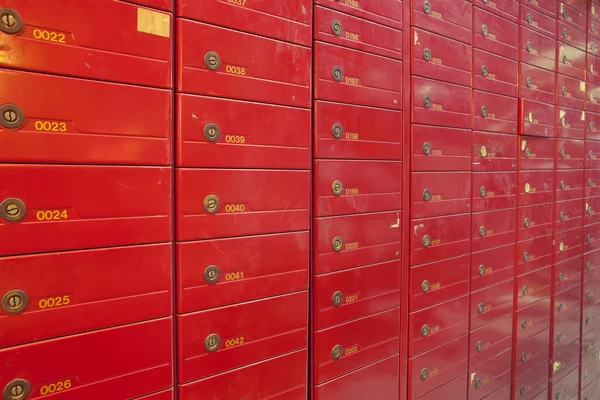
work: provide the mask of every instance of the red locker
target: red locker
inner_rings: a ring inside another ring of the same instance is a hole
[[[590,112],[600,113],[600,86],[596,85],[587,82],[585,83],[587,90],[587,95],[586,108],[588,112],[586,116],[589,118]],[[600,46],[599,49],[600,52]]]
[[[513,307],[514,280],[512,279],[507,281],[500,283],[494,285],[478,291],[471,292],[470,297],[470,329],[477,329],[493,321],[498,318],[512,313]]]
[[[465,295],[424,309],[419,311],[410,313],[409,318],[408,333],[409,339],[408,356],[412,357],[434,348],[458,337],[467,334],[469,329],[469,314],[468,310],[469,296]]]
[[[557,74],[558,101],[558,105],[572,108],[575,110],[563,109],[561,108],[559,112],[559,125],[566,129],[566,125],[571,125],[578,129],[583,130],[585,125],[585,113],[583,111],[586,99],[586,95],[585,82],[582,80],[575,79],[565,75]],[[562,124],[561,122],[562,118],[566,120]]]
[[[590,252],[583,254],[583,264],[584,268],[583,271],[585,280],[589,279],[600,274],[600,251],[595,250]]]
[[[587,43],[587,36],[585,32],[572,26],[568,24],[562,20],[557,21],[557,30],[558,40],[567,44],[575,47],[583,51],[586,51]]]
[[[590,197],[585,200],[584,225],[587,225],[600,222],[600,197]]]
[[[555,354],[561,351],[571,343],[580,338],[580,328],[581,312],[578,310],[570,316],[554,324],[553,352]]]
[[[145,396],[137,398],[137,400],[173,400],[174,398],[174,390],[172,389],[154,393],[147,396]]]
[[[512,243],[514,244],[516,240],[516,208],[505,209],[482,212],[472,214],[471,243],[471,252],[479,251],[497,247]]]
[[[600,114],[593,113],[588,111],[586,114],[587,125],[586,130],[586,139],[590,139],[595,141],[600,140]],[[587,143],[590,144],[590,142]],[[588,104],[589,106],[589,101]]]
[[[308,232],[287,233],[176,243],[177,289],[177,312],[183,313],[210,308],[307,289],[308,285],[309,237]]]
[[[555,148],[555,139],[551,138],[531,136],[521,136],[518,137],[519,154],[518,165],[519,170],[551,170],[554,168]]]
[[[243,0],[226,2],[215,0],[208,0],[200,2],[192,0],[177,0],[177,17],[181,17],[211,24],[220,25],[225,27],[307,46],[311,46],[312,36],[311,26],[312,22],[312,2],[308,0],[301,0],[279,4],[262,1],[253,1],[247,2]]]
[[[516,340],[518,344],[550,326],[550,319],[552,311],[550,305],[550,298],[547,297],[520,310],[515,311],[516,324]]]
[[[532,368],[520,375],[516,373],[516,378],[513,382],[513,392],[516,400],[548,400],[548,366],[549,360],[545,359],[536,366],[532,366]]]
[[[476,172],[472,174],[472,212],[502,208],[515,207],[517,204],[517,172],[500,172],[495,171],[491,172]]]
[[[595,380],[585,387],[581,387],[581,399],[584,400],[591,400],[598,396],[599,393],[600,395],[600,379],[595,379]]]
[[[600,300],[600,277],[594,277],[583,282],[583,297],[581,297],[581,292],[578,297],[582,304],[583,309],[588,306],[594,306],[592,305]]]
[[[579,369],[575,367],[568,372],[564,374],[561,379],[554,381],[552,385],[552,398],[557,399],[561,399],[563,398],[568,399],[577,398],[579,391]]]
[[[590,357],[596,353],[600,350],[599,345],[600,347],[600,328],[595,328],[583,336],[582,337],[582,361]]]
[[[410,224],[410,246],[411,252],[410,256],[411,264],[414,265],[465,254],[470,252],[470,214],[455,215],[423,219],[416,220],[412,220]]]
[[[392,260],[400,258],[402,234],[400,229],[401,211],[389,212],[321,218],[315,219],[313,223],[313,274],[319,274],[326,273],[358,266]]]
[[[347,47],[392,58],[402,59],[402,32],[384,25],[371,22],[365,19],[353,16],[326,8],[318,6],[315,6],[314,39],[334,44],[340,46]],[[306,7],[308,10],[313,9],[310,3]]]
[[[518,33],[519,27],[516,23],[516,21],[512,22],[502,17],[477,7],[473,7],[473,47],[487,51],[512,60],[518,60]]]
[[[110,0],[5,0],[2,5],[5,13],[14,23],[9,27],[3,25],[0,42],[6,55],[0,61],[0,65],[5,67],[94,79],[168,88],[172,87],[172,15],[127,2]],[[161,7],[170,10],[170,0],[134,1],[147,6]],[[106,29],[106,21],[110,21],[111,29]]]
[[[317,217],[392,210],[401,209],[402,205],[402,163],[394,161],[367,161],[345,160],[315,160],[313,164],[313,215]]]
[[[600,303],[596,303],[583,309],[582,312],[583,312],[582,317],[583,324],[582,325],[582,336],[590,332],[600,324]]]
[[[515,376],[519,376],[527,371],[531,368],[535,368],[537,364],[542,363],[547,360],[550,354],[549,350],[550,346],[549,328],[547,328],[520,343],[514,348],[515,356]]]
[[[555,123],[556,119],[555,112],[555,106],[543,103],[536,102],[525,99],[519,99],[519,113],[520,119],[519,130],[519,134],[546,137],[555,137]]]
[[[344,159],[342,158],[356,159],[402,160],[402,112],[355,105],[316,101],[313,109],[314,123],[314,157],[319,158]]]
[[[318,99],[400,110],[402,106],[402,65],[401,61],[321,42],[315,42],[314,49],[315,60],[314,65],[314,98]]]
[[[7,399],[41,398],[50,395],[58,399],[108,399],[119,393],[120,398],[135,398],[173,386],[172,359],[172,318],[166,318],[80,334],[0,350],[2,361],[0,384]],[[21,393],[15,397],[10,393]],[[107,351],[112,355],[107,359]]]
[[[471,253],[471,273],[470,290],[472,291],[480,289],[505,280],[514,277],[515,273],[515,266],[516,248],[513,242],[508,245],[478,252]]]
[[[579,285],[581,281],[582,267],[582,260],[580,255],[576,256],[576,257],[555,263],[554,274],[554,280],[555,284],[554,293],[558,293],[571,288],[576,285]]]
[[[469,129],[471,125],[472,92],[470,88],[442,82],[430,80],[414,76],[411,77],[412,103],[411,122],[415,124],[424,124]]]
[[[534,4],[527,4],[532,2],[530,1],[522,1],[520,7],[520,13],[521,17],[520,24],[551,38],[556,38],[556,22],[555,18],[534,7],[539,4],[538,0],[533,0]],[[556,7],[555,5],[553,12],[554,14],[556,11]],[[553,1],[549,1],[547,3],[549,4]]]
[[[484,400],[504,400],[510,397],[511,390],[510,377],[510,371],[507,373],[509,374],[509,378],[506,384],[504,384],[500,387],[484,397]]]
[[[474,118],[473,127],[476,130],[502,133],[517,134],[518,109],[517,99],[515,98],[498,95],[474,90],[473,95]]]
[[[359,2],[331,0],[315,0],[315,4],[321,5],[333,9],[384,25],[393,27],[398,29],[402,29],[402,2],[394,0],[386,0],[382,1],[376,0],[360,0]]]
[[[182,19],[177,20],[177,90],[181,92],[287,105],[292,106],[309,107],[311,96],[311,49],[305,47],[215,26]]]
[[[520,35],[521,41],[520,46],[521,50],[520,55],[520,61],[550,71],[555,71],[556,49],[555,40],[539,33],[520,25]]]
[[[559,43],[557,43],[558,65],[557,73],[558,73],[567,75],[579,80],[585,80],[586,64],[586,52],[577,48]]]
[[[595,141],[587,140],[585,144],[585,169],[600,169],[600,141]]]
[[[551,265],[552,261],[553,245],[553,240],[552,235],[548,235],[520,242],[517,243],[517,276]]]
[[[412,2],[411,17],[411,25],[431,32],[463,42],[468,44],[472,44],[472,4],[464,0],[418,0]]]
[[[557,138],[556,155],[556,169],[579,169],[584,167],[584,141],[580,140]]]
[[[538,11],[542,12],[546,14],[556,20],[557,14],[557,0],[546,0],[542,1],[536,0],[522,0],[521,2]]]
[[[517,309],[520,310],[534,303],[543,299],[551,294],[551,287],[553,279],[551,266],[528,273],[518,275],[516,286],[517,296]]]
[[[339,271],[327,274],[313,276],[312,285],[312,325],[315,330],[319,330],[368,315],[399,306],[400,302],[400,261],[389,261],[381,263]]]
[[[3,116],[0,120],[0,158],[6,162],[40,162],[98,164],[130,164],[167,165],[171,163],[172,109],[170,91],[157,89],[0,69],[0,84],[4,89],[0,95],[0,112]],[[126,113],[113,112],[126,109]],[[7,119],[12,114],[15,120]]]
[[[585,197],[590,197],[600,195],[600,186],[596,183],[600,183],[600,169],[585,169],[584,172],[584,183],[585,187],[584,191]]]
[[[472,171],[495,171],[502,170],[509,171],[516,170],[517,166],[517,151],[518,136],[512,135],[473,131]]]
[[[530,239],[550,234],[553,232],[553,217],[554,203],[545,203],[543,204],[539,204],[517,207],[517,240],[521,241],[522,240]]]
[[[597,378],[600,374],[600,353],[597,353],[592,356],[588,358],[581,363],[581,387],[585,387]],[[575,383],[572,384],[575,385]]]
[[[467,86],[471,86],[471,73],[473,62],[472,47],[462,42],[456,41],[440,35],[416,28],[411,28],[411,34],[413,39],[411,43],[412,60],[411,63],[411,75],[415,75],[461,85]]]
[[[478,365],[488,360],[494,355],[499,354],[512,347],[513,317],[512,314],[497,319],[492,322],[481,327],[473,330],[469,333],[470,337],[469,354],[469,365],[474,366]]]
[[[516,0],[499,0],[495,1],[481,0],[474,0],[473,3],[474,4],[493,13],[501,16],[514,22],[518,22],[519,10],[519,2]]]
[[[587,63],[588,67],[586,77],[587,81],[600,86],[600,57],[593,56],[590,54],[588,54],[587,59]]]
[[[502,387],[505,383],[510,382],[511,376],[511,350],[508,349],[503,352],[491,358],[485,362],[475,367],[471,366],[469,369],[469,398],[478,400],[483,399],[487,395]]]
[[[457,257],[421,265],[410,269],[410,302],[409,311],[416,311],[436,304],[468,293],[469,287],[469,254]]]
[[[308,171],[220,169],[178,169],[176,173],[177,185],[176,195],[177,203],[177,240],[182,241],[225,237],[229,236],[262,234],[296,230],[308,230],[309,222],[309,193],[310,175]]]
[[[310,169],[310,141],[311,115],[309,110],[275,105],[209,97],[176,94],[178,118],[176,166],[185,167],[252,168],[277,168]],[[276,134],[281,128],[285,126],[285,134]]]
[[[520,73],[520,97],[527,99],[550,104],[554,104],[556,95],[556,75],[554,72],[523,63],[519,63]]]
[[[0,166],[0,179],[7,183],[0,190],[0,231],[4,237],[22,238],[21,240],[3,241],[0,245],[0,254],[5,255],[146,243],[171,241],[171,169],[166,167],[88,166],[4,164]]]
[[[359,368],[395,354],[399,352],[399,340],[400,312],[398,307],[381,313],[358,319],[313,333],[312,349],[313,355],[313,384],[318,385],[353,371]]]
[[[550,170],[551,171],[518,171],[518,205],[524,205],[551,202],[554,200],[554,171]]]
[[[584,139],[586,126],[585,119],[586,116],[584,111],[571,109],[563,107],[558,108],[556,127],[557,125],[557,135],[559,138],[563,137],[577,139]],[[583,109],[583,105],[581,105],[581,109]],[[559,102],[560,100],[560,94],[559,96]]]
[[[412,144],[411,151],[411,171],[471,171],[471,155],[470,153],[472,136],[471,130],[421,125],[411,125]]]
[[[273,400],[301,400],[306,399],[307,387],[307,350],[303,349],[219,374],[189,383],[178,386],[179,398],[184,399],[200,400],[207,397],[227,399],[232,398],[244,398],[250,400],[260,400],[259,396],[266,396]]]
[[[411,218],[419,218],[436,216],[448,214],[453,214],[469,212],[471,201],[471,184],[470,180],[471,176],[471,172],[411,172]]]
[[[570,1],[568,0],[564,2],[559,2],[559,9],[557,15],[557,19],[559,22],[567,24],[576,28],[584,32],[586,31],[587,21],[586,13],[587,9],[585,0],[576,0]]]
[[[574,200],[560,201],[555,203],[555,232],[560,232],[568,229],[579,228],[581,227],[583,218],[583,203],[582,199],[572,199]]]
[[[256,300],[236,305],[177,316],[178,332],[178,382],[184,383],[262,360],[306,347],[307,343],[308,293],[304,291],[261,300]],[[288,311],[294,309],[294,314]]]
[[[477,49],[473,49],[473,88],[506,96],[517,97],[518,93],[518,82],[517,78],[518,70],[518,62],[487,52]]]
[[[584,244],[583,245],[583,252],[589,252],[596,249],[600,248],[600,224],[592,224],[584,226],[583,231]]]
[[[553,293],[554,301],[554,323],[556,323],[575,314],[580,312],[581,298],[581,286],[578,285],[558,293]],[[590,296],[592,295],[590,291]]]
[[[451,393],[453,394],[453,399],[462,400],[467,399],[467,385],[464,383],[467,382],[467,376],[465,372],[424,395],[418,398],[418,400],[436,400],[444,397]]]
[[[587,45],[586,47],[587,53],[596,56],[600,55],[600,43],[596,37],[595,36],[588,35],[587,38]],[[596,32],[598,32],[598,28],[595,28]]]

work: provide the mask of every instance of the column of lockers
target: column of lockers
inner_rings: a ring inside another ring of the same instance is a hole
[[[177,55],[176,76],[176,100],[177,124],[175,197],[176,201],[177,343],[177,379],[179,399],[213,399],[266,398],[305,399],[307,394],[308,284],[310,206],[310,163],[312,6],[310,0],[259,3],[180,0],[176,12]]]
[[[402,3],[395,1],[366,2],[319,0],[314,5],[314,17],[313,190],[312,272],[311,393],[313,399],[397,399],[399,395],[400,277],[401,270],[402,184],[402,54]]]

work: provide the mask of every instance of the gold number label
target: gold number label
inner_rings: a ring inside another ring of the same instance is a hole
[[[52,221],[65,220],[69,219],[68,211],[63,209],[64,210],[41,210],[36,212],[36,219],[39,221]]]
[[[70,379],[65,380],[54,383],[49,384],[41,386],[40,393],[43,397],[44,396],[63,391],[71,388],[72,387],[72,383]]]
[[[358,78],[350,77],[344,77],[344,82],[347,84],[353,85],[357,85],[359,84],[359,80]]]
[[[227,281],[231,281],[240,280],[244,278],[244,272],[231,272],[233,273],[229,273],[225,274],[225,280]]]
[[[355,302],[359,300],[359,295],[357,294],[354,295],[346,296],[345,301],[347,303],[351,303]]]
[[[441,243],[441,239],[437,239],[435,240],[431,240],[431,246],[440,245]]]
[[[33,35],[34,39],[51,42],[55,43],[59,43],[66,44],[66,35],[62,33],[47,30],[37,29],[33,29]]]
[[[443,106],[440,104],[434,104],[433,103],[432,108],[435,110],[439,111],[443,111]]]
[[[227,143],[244,144],[245,142],[245,137],[240,135],[225,135],[225,142]]]
[[[225,69],[227,73],[244,76],[246,75],[246,69],[243,67],[236,66],[230,65],[226,65]]]
[[[245,7],[247,0],[227,0],[228,3]]]
[[[345,138],[351,140],[359,140],[359,134],[357,133],[352,133],[349,132],[345,133]]]
[[[359,1],[357,0],[345,0],[345,4],[352,7],[357,8],[359,8]]]
[[[228,348],[234,347],[236,346],[243,345],[244,343],[245,338],[242,336],[235,338],[226,340],[225,343],[225,347]]]
[[[64,296],[58,296],[40,299],[38,303],[39,308],[42,309],[55,308],[70,305],[71,301],[69,294]]]
[[[347,356],[354,354],[358,352],[358,347],[359,346],[355,345],[344,350],[344,355]]]
[[[349,188],[345,189],[345,194],[348,195],[358,195],[359,193],[359,189],[357,188]]]
[[[442,200],[442,195],[438,195],[440,194],[436,195],[432,195],[431,198],[432,201],[438,201]]]
[[[349,243],[346,243],[344,246],[346,250],[350,250],[359,248],[359,243],[357,242],[353,242]]]
[[[359,41],[360,39],[360,38],[359,34],[350,32],[344,32],[345,39],[346,38],[355,41]]]
[[[432,63],[442,66],[440,65],[443,65],[443,63],[442,59],[437,57],[433,57],[432,59]]]
[[[430,291],[435,291],[441,289],[441,283],[436,283],[431,285]]]
[[[225,210],[227,213],[244,212],[245,212],[245,205],[243,204],[229,204],[225,206]]]
[[[34,127],[36,131],[52,132],[67,132],[67,122],[51,121],[46,121],[38,120],[34,122]]]

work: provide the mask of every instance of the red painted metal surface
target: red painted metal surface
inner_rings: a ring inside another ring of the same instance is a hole
[[[552,105],[532,101],[525,99],[519,99],[519,134],[546,137],[555,137],[555,132],[556,118],[555,111],[556,107]]]
[[[473,49],[473,69],[472,73],[473,81],[473,88],[475,89],[507,96],[517,97],[518,91],[518,83],[517,79],[518,71],[518,62],[514,60],[509,59],[484,51],[477,49]]]
[[[177,310],[181,313],[200,310],[307,289],[309,281],[308,275],[309,267],[309,232],[292,232],[287,233],[176,243],[177,287]],[[205,275],[211,266],[218,268],[219,274],[215,280]]]
[[[502,17],[477,7],[473,7],[473,47],[480,49],[514,60],[518,60],[518,34],[519,26],[515,23],[508,20]]]
[[[585,197],[588,197],[600,195],[600,170],[594,169],[595,170],[587,169],[584,172],[584,183],[585,187],[584,192]]]
[[[560,43],[557,43],[557,54],[558,58],[557,63],[558,65],[557,72],[563,74],[568,75],[576,79],[583,80],[586,74],[586,51],[568,45],[564,45]]]
[[[484,250],[516,242],[516,208],[505,209],[481,212],[472,214],[471,243],[472,252]]]
[[[544,400],[548,399],[548,366],[549,360],[547,359],[522,374],[516,376],[516,378],[513,382],[513,392],[515,395],[515,399],[524,400]]]
[[[469,129],[471,125],[472,92],[470,88],[417,77],[411,77],[412,104],[411,121],[415,124],[425,124]]]
[[[56,74],[168,88],[172,87],[172,16],[166,13],[141,7],[130,2],[107,0],[6,0],[2,6],[15,12],[22,21],[22,26],[14,33],[0,33],[0,44],[6,53],[12,56],[0,59],[0,66]],[[169,1],[159,0],[135,1],[148,6],[170,8]],[[105,29],[106,21],[111,21],[112,29]]]
[[[570,370],[566,375],[559,380],[553,382],[552,389],[552,394],[553,398],[570,398],[577,397],[579,392],[579,370],[575,367]]]
[[[454,378],[448,382],[443,384],[437,388],[422,396],[417,399],[420,400],[435,400],[452,394],[452,398],[458,400],[465,400],[467,397],[467,385],[464,383],[467,382],[467,377],[466,372]]]
[[[554,40],[543,35],[524,26],[519,26],[521,42],[520,45],[521,50],[520,54],[520,58],[522,62],[550,71],[555,71],[555,62],[556,58],[555,49],[556,45]]]
[[[117,393],[124,398],[134,398],[170,387],[173,383],[172,376],[172,318],[165,318],[156,320],[70,336],[4,349],[0,351],[3,362],[1,369],[0,387],[6,388],[9,382],[18,379],[26,380],[30,386],[30,398],[41,398],[54,390],[53,397],[60,399],[105,399],[113,397]],[[109,361],[106,357],[107,350],[112,353]]]
[[[411,166],[411,171],[469,171],[471,168],[471,131],[466,129],[449,128],[423,125],[411,125],[411,132],[412,139]]]
[[[587,9],[586,4],[588,2],[581,0],[575,0],[571,1],[559,2],[559,8],[557,14],[557,20],[573,27],[581,31],[585,32],[587,24],[587,18],[586,13]]]
[[[520,97],[526,99],[551,104],[555,104],[556,92],[556,74],[551,71],[523,63],[519,63],[520,79]]]
[[[555,233],[569,229],[581,227],[583,218],[583,201],[580,199],[575,199],[571,200],[561,201],[555,203]]]
[[[512,135],[473,131],[472,171],[492,171],[503,170],[507,171],[516,170],[517,166],[517,149],[518,139],[516,135]]]
[[[583,224],[586,225],[592,224],[600,222],[600,213],[597,212],[600,211],[600,197],[590,197],[585,200],[585,206]]]
[[[517,243],[517,275],[520,275],[551,265],[553,249],[552,236],[544,236],[520,242]]]
[[[395,0],[362,0],[358,3],[347,2],[343,2],[336,0],[315,0],[315,4],[320,5],[362,18],[380,24],[393,27],[398,29],[402,29],[403,18],[402,17],[402,2]]]
[[[590,112],[599,113],[600,111],[600,86],[596,85],[586,82],[587,97],[586,104],[587,111],[586,116],[588,120],[589,118]]]
[[[463,42],[468,44],[472,44],[472,3],[462,0],[419,0],[412,2],[411,17],[411,25],[422,29]]]
[[[581,50],[585,51],[587,46],[587,36],[585,32],[570,25],[563,20],[559,20],[557,24],[557,34],[558,40]]]
[[[500,0],[494,1],[474,0],[473,3],[475,5],[493,13],[501,16],[514,22],[518,22],[519,10],[519,2],[516,0]]]
[[[512,349],[513,315],[507,315],[497,319],[490,323],[473,330],[469,333],[470,337],[469,354],[469,366],[476,366],[488,360],[493,356],[501,353],[508,349]]]
[[[563,137],[577,139],[584,139],[585,135],[585,111],[571,109],[564,107],[558,107],[557,112],[557,135],[559,138]]]
[[[537,9],[527,1],[523,1],[520,5],[520,15],[521,17],[520,24],[527,27],[527,28],[538,32],[544,35],[552,38],[556,38],[556,21],[554,17]],[[537,3],[539,1],[533,0]],[[547,2],[551,4],[551,1]]]
[[[554,273],[554,292],[557,293],[571,288],[581,283],[582,270],[581,265],[581,256],[578,256],[555,264]]]
[[[516,326],[516,339],[517,343],[523,342],[523,341],[550,326],[550,320],[552,312],[550,305],[550,298],[548,297],[539,301],[520,310],[515,310]]]
[[[553,330],[554,334],[553,342],[552,346],[554,354],[559,352],[572,342],[580,338],[580,330],[581,314],[579,310],[568,317],[554,324]]]
[[[557,0],[548,0],[544,1],[534,0],[522,0],[521,2],[536,10],[537,10],[546,14],[556,20],[557,12],[557,7],[558,3]]]
[[[416,311],[436,304],[468,293],[469,281],[469,254],[457,257],[422,265],[415,267],[411,267],[410,274],[410,311]]]
[[[477,329],[493,321],[498,318],[512,313],[513,309],[513,301],[514,281],[513,279],[470,293],[470,329]]]
[[[412,220],[410,224],[410,245],[411,251],[410,256],[411,264],[415,265],[469,253],[470,249],[470,214],[455,215],[440,217]]]
[[[471,196],[470,172],[413,172],[411,175],[411,218],[419,218],[468,212],[470,210]]]
[[[517,205],[517,172],[503,172],[495,171],[493,172],[476,172],[472,174],[472,212],[503,208],[514,207]]]
[[[519,154],[518,165],[518,170],[544,170],[553,169],[554,165],[555,149],[555,139],[553,138],[538,137],[534,136],[526,136],[520,135],[518,139]]]
[[[525,373],[532,368],[541,363],[547,362],[549,356],[550,346],[549,328],[548,328],[519,343],[514,347],[515,357],[515,377]],[[531,382],[535,382],[535,379],[528,378],[527,381]],[[545,371],[547,376],[547,368]],[[515,327],[520,329],[520,326]]]
[[[587,81],[600,86],[600,57],[598,57],[588,54],[587,59],[587,64],[586,79]]]
[[[511,350],[509,349],[491,358],[478,366],[469,368],[469,398],[479,400],[503,386],[505,383],[510,382],[511,372]]]
[[[514,243],[512,244],[478,252],[471,253],[471,271],[470,290],[474,291],[511,278],[515,276],[515,265],[516,249]]]
[[[554,175],[552,170],[548,171],[543,170],[539,171],[518,171],[518,205],[524,205],[551,202],[554,200]]]
[[[591,169],[600,169],[600,142],[596,141],[588,140],[585,144],[585,167]]]
[[[519,206],[517,209],[517,241],[525,240],[551,234],[553,231],[553,215],[554,203],[542,203],[544,204],[539,204],[524,206]]]
[[[558,138],[556,145],[556,169],[581,169],[584,165],[584,140],[579,140]]]
[[[553,293],[554,301],[554,322],[556,323],[577,313],[580,311],[581,298],[581,287],[578,285],[558,293]]]
[[[312,22],[312,2],[308,0],[302,0],[280,4],[262,1],[257,1],[246,3],[227,2],[215,0],[209,0],[200,2],[192,0],[177,0],[177,16],[208,23],[218,25],[276,39],[290,42],[307,46],[311,46],[312,36],[311,26]]]
[[[579,170],[567,169],[565,170],[557,170],[556,173],[556,183],[555,181],[556,191],[555,197],[558,202],[559,201],[577,198],[582,198],[584,193],[584,170]]]
[[[533,304],[547,297],[551,294],[551,287],[553,279],[552,274],[551,267],[547,267],[532,272],[519,275],[516,282],[516,311],[521,310],[528,306]]]
[[[477,130],[501,133],[517,134],[517,130],[518,112],[517,99],[509,97],[498,95],[477,91],[473,91],[473,97],[474,117],[473,128]]]

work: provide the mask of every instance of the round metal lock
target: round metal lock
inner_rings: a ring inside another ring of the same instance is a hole
[[[563,181],[561,181],[560,184],[561,190],[564,190],[566,186],[565,182]]]
[[[561,151],[561,157],[564,159],[566,156],[566,151],[567,150],[563,149]]]
[[[338,66],[335,66],[332,70],[332,76],[335,81],[340,82],[343,78],[343,73],[342,69]]]
[[[593,182],[591,178],[589,179],[588,180],[588,186],[592,187],[594,183]]]
[[[526,262],[530,259],[529,258],[528,252],[525,252],[523,256],[525,262]]]
[[[427,1],[426,0],[423,4],[423,8],[425,13],[428,14],[431,12],[431,7],[429,2]]]
[[[526,361],[527,358],[525,353],[524,352],[522,353],[521,354],[520,358],[522,362]]]
[[[426,368],[425,368],[421,370],[420,375],[420,379],[424,381],[425,380],[426,380],[428,376],[428,372]]]
[[[484,65],[483,65],[481,70],[482,74],[482,76],[487,77],[488,75],[488,70],[486,66]]]
[[[526,19],[527,17],[527,22],[530,23],[532,22],[532,17],[531,13],[527,13]]]
[[[481,237],[485,236],[486,230],[485,232],[485,228],[484,226],[480,226],[479,230],[479,234]]]
[[[588,325],[590,321],[590,318],[588,317],[586,317],[585,322],[586,325]]]
[[[589,234],[588,233],[587,238],[588,243],[591,243],[592,239],[592,236]]]
[[[592,122],[590,122],[588,126],[590,130],[594,130],[594,126]]]
[[[14,34],[18,32],[22,29],[23,25],[22,19],[18,13],[11,9],[5,8],[0,8],[0,31],[9,34]]]
[[[531,156],[531,150],[528,148],[526,148],[525,155],[526,153],[526,158],[530,158]]]
[[[483,303],[479,303],[481,304],[478,304],[477,309],[478,314],[482,314],[484,311],[484,307]]]
[[[334,138],[338,139],[342,138],[343,132],[343,128],[341,124],[337,123],[335,123],[332,128],[332,134],[334,137]]]
[[[340,236],[336,236],[332,241],[332,247],[334,251],[339,251],[342,249],[343,245],[343,241],[341,237]]]
[[[487,116],[487,110],[486,106],[482,106],[481,110],[481,114],[484,118],[485,117]]]
[[[526,44],[527,51],[530,52],[532,51],[532,47],[531,42],[528,41]]]
[[[428,235],[424,235],[422,239],[422,245],[423,243],[424,247],[428,247],[429,246],[431,242],[430,240],[430,236]]]
[[[481,352],[483,349],[483,343],[480,341],[478,341],[476,345],[476,348],[477,352]]]
[[[423,54],[424,59],[428,61],[431,59],[431,51],[427,48],[425,48]]]
[[[488,0],[482,0],[484,4],[487,4],[488,2]]]
[[[559,282],[562,282],[564,278],[564,277],[563,273],[559,273]]]
[[[566,18],[567,18],[567,12],[566,8],[563,8],[562,13],[563,17]]]
[[[524,225],[527,229],[528,228],[530,224],[528,218],[525,218],[524,221]]]
[[[563,221],[565,220],[565,216],[564,212],[560,212],[560,220]]]
[[[421,329],[421,334],[423,337],[427,337],[429,333],[429,328],[428,324],[424,324]]]
[[[562,334],[560,333],[558,333],[557,336],[557,341],[560,342],[562,338]]]
[[[424,106],[427,108],[429,108],[431,105],[431,101],[429,96],[425,96],[423,102]]]
[[[565,63],[567,62],[567,57],[568,56],[564,55],[562,57],[562,62]]]
[[[590,28],[592,33],[596,32],[595,31],[595,25],[593,24],[592,23]]]
[[[221,61],[220,57],[217,53],[213,51],[210,51],[205,54],[204,59],[205,64],[208,69],[212,70],[216,70],[220,67],[221,63]]]
[[[483,36],[488,36],[488,29],[486,25],[482,25],[482,28],[481,28]]]
[[[526,286],[524,286],[522,290],[523,297],[524,295],[525,297],[528,293],[528,287]]]
[[[343,350],[341,345],[338,344],[334,346],[331,353],[333,359],[336,360],[340,359],[342,355],[342,352]]]
[[[207,140],[211,142],[217,142],[220,138],[221,135],[219,126],[213,123],[209,123],[205,125],[204,130],[204,135]]]
[[[478,389],[481,387],[481,381],[478,377],[475,382],[475,388]]]
[[[422,283],[422,292],[426,293],[428,292],[430,288],[430,284],[428,280],[424,280]]]
[[[560,398],[560,394],[561,394],[559,391],[557,394],[556,392],[555,399],[555,400],[559,400]]]
[[[526,387],[523,385],[521,386],[519,391],[522,396],[526,391]]]
[[[562,312],[563,308],[563,305],[561,304],[559,304],[557,308],[559,312]]]
[[[341,305],[343,299],[343,295],[341,291],[336,291],[332,296],[332,302],[333,306],[337,307],[337,306]]]
[[[588,154],[589,158],[592,159],[593,157],[593,152],[590,150]]]
[[[564,30],[563,28],[562,34],[565,39],[568,35],[566,28]]]
[[[0,215],[5,221],[10,222],[15,222],[19,221],[25,217],[26,213],[26,207],[23,201],[17,198],[7,198],[0,203]]]
[[[17,106],[13,104],[5,104],[0,107],[0,125],[8,129],[15,129],[20,127],[24,122],[24,114],[22,110]]]
[[[585,344],[584,348],[586,352],[589,350],[589,344]]]
[[[429,189],[425,189],[423,193],[423,197],[424,201],[429,201],[431,199],[431,195]]]
[[[206,197],[203,202],[204,208],[208,213],[213,214],[217,212],[220,206],[220,202],[219,198],[215,195],[210,194]]]
[[[207,283],[212,284],[216,283],[219,280],[220,276],[220,269],[215,265],[210,265],[205,269],[204,274],[204,278]]]
[[[591,41],[590,46],[592,50],[595,49],[595,44],[596,43],[592,42]],[[593,102],[593,95],[591,95],[591,99]]]
[[[332,29],[333,33],[337,36],[340,36],[342,33],[342,25],[340,21],[336,20],[335,19],[332,23]]]
[[[521,324],[522,329],[528,328],[527,327],[527,321],[525,320],[523,320]]]
[[[485,268],[484,265],[480,265],[478,269],[478,274],[481,276],[483,276],[485,272]]]
[[[562,241],[559,245],[559,249],[561,252],[564,251],[564,244]]]
[[[28,297],[26,293],[22,291],[17,289],[13,289],[6,292],[2,297],[0,301],[1,308],[5,311],[9,313],[14,314],[18,313],[22,311],[27,307],[28,301]]]
[[[339,180],[335,180],[332,184],[332,189],[333,193],[337,196],[340,196],[343,192],[343,185],[341,181]]]
[[[589,375],[589,371],[586,369],[584,372],[584,377],[588,377]]]
[[[486,157],[487,155],[487,150],[485,146],[482,146],[480,150],[480,153],[482,157]]]
[[[591,270],[591,266],[592,268],[591,262],[588,261],[586,264],[586,267],[588,271]]]
[[[485,197],[487,193],[485,186],[481,186],[483,187],[480,187],[480,195],[481,197]]]
[[[531,79],[529,76],[526,81],[526,84],[529,89],[532,85],[533,84]]]
[[[591,297],[591,292],[588,288],[586,291],[586,296],[587,298]]]
[[[220,346],[221,342],[220,336],[214,333],[207,336],[204,343],[205,349],[209,352],[213,352],[217,351]]]
[[[423,145],[423,151],[425,155],[429,155],[431,152],[431,147],[430,143],[426,142]]]
[[[31,388],[29,382],[23,379],[15,379],[6,385],[3,391],[3,396],[4,400],[21,400],[26,398],[30,394]]]
[[[592,215],[593,211],[593,210],[591,206],[588,206],[587,211],[588,215]]]
[[[562,94],[565,95],[566,95],[567,91],[566,87],[564,86],[563,85],[561,92],[562,90]]]

